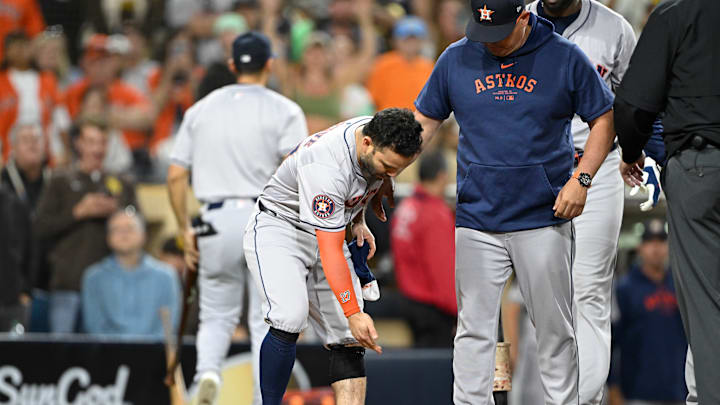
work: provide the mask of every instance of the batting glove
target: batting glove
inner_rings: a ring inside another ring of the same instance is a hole
[[[380,297],[380,290],[377,282],[367,263],[367,257],[369,253],[369,243],[364,243],[363,246],[358,246],[355,239],[348,244],[348,245],[355,272],[361,282],[362,288],[363,299],[367,301],[377,301]]]
[[[662,190],[660,182],[660,168],[657,164],[656,161],[649,157],[645,158],[643,172],[643,185],[633,187],[630,192],[630,196],[634,196],[641,190],[648,193],[648,199],[640,204],[640,209],[644,212],[653,209],[657,204]]]

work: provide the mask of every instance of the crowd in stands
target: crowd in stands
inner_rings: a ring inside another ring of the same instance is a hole
[[[176,322],[181,300],[182,248],[173,237],[163,241],[151,253],[144,250],[151,233],[136,194],[137,185],[164,183],[175,135],[186,110],[197,100],[236,79],[227,65],[234,37],[249,30],[262,31],[273,41],[274,55],[270,87],[299,103],[305,113],[310,134],[346,119],[392,106],[413,108],[413,102],[433,68],[434,61],[446,46],[463,37],[468,14],[465,0],[122,0],[0,0],[0,248],[0,331],[160,336],[163,328],[157,311],[166,306]],[[378,237],[378,258],[372,263],[384,285],[396,286],[399,315],[407,320],[417,346],[451,347],[457,310],[454,292],[454,212],[446,200],[448,185],[454,183],[457,126],[450,120],[428,154],[399,177],[414,190],[396,209],[389,225],[370,220]],[[655,295],[667,318],[672,285],[665,272],[648,275],[636,265],[619,285],[618,351],[641,344],[631,314],[642,309],[630,298],[636,288]],[[639,33],[656,0],[602,0],[622,13]],[[632,364],[625,362],[616,375],[621,386],[629,384],[622,376]]]

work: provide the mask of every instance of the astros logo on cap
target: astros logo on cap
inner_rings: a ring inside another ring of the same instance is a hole
[[[330,217],[334,213],[335,205],[334,201],[329,197],[325,195],[319,195],[313,198],[313,214],[319,218],[324,219]]]
[[[481,10],[479,7],[478,11],[480,12],[480,20],[483,21],[492,21],[491,16],[494,12],[493,10],[489,10],[485,4]]]

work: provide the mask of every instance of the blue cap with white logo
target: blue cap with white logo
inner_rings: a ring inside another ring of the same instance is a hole
[[[466,35],[468,39],[478,42],[484,42],[488,43],[501,41],[510,35],[514,28],[518,17],[520,16],[524,8],[524,0],[470,0],[472,18],[466,26]]]
[[[238,72],[248,71],[253,72],[261,70],[272,56],[271,43],[269,39],[263,34],[255,31],[249,31],[239,36],[233,41],[232,48],[232,55],[233,61]]]

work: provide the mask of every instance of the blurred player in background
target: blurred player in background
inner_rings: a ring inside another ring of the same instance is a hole
[[[300,108],[285,97],[265,88],[272,64],[270,42],[263,34],[249,32],[236,38],[233,44],[231,68],[237,75],[237,84],[225,86],[211,93],[188,110],[178,134],[167,179],[173,209],[185,241],[186,264],[194,271],[199,267],[200,323],[197,339],[198,358],[195,376],[199,383],[197,401],[201,404],[213,404],[219,391],[221,367],[231,342],[231,338],[240,317],[247,274],[242,246],[243,234],[255,202],[265,184],[287,153],[307,135],[305,119]],[[249,291],[248,321],[251,334],[255,383],[255,403],[260,404],[258,369],[259,348],[267,329],[261,317],[255,289]],[[193,191],[203,205],[201,212],[206,231],[197,235],[191,226],[185,200],[191,171]]]

